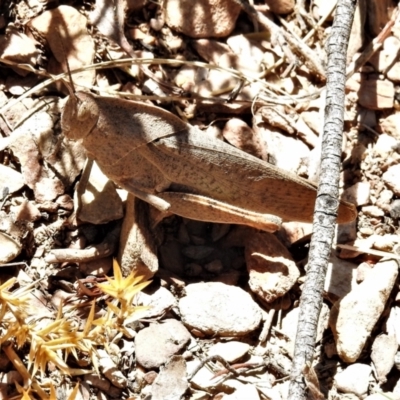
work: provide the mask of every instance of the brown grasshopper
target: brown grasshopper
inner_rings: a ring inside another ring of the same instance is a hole
[[[312,183],[239,150],[184,122],[172,114],[160,108],[142,103],[115,98],[103,97],[83,92],[69,95],[62,116],[62,128],[65,135],[72,140],[81,140],[90,158],[94,159],[108,177],[123,188],[162,211],[201,221],[247,225],[270,232],[277,231],[282,221],[312,222],[317,187]],[[340,201],[338,223],[350,222],[356,218],[356,210],[352,204]]]

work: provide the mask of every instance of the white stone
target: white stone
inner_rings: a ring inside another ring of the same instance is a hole
[[[331,311],[330,326],[334,335],[339,357],[346,362],[355,362],[360,355],[375,325],[383,311],[387,300],[390,294],[398,274],[398,263],[394,260],[384,260],[375,265],[371,272],[367,275],[364,281],[357,286],[348,294],[334,304]]]
[[[359,182],[346,189],[344,194],[343,199],[352,203],[356,205],[356,206],[360,206],[368,204],[370,200],[370,184],[367,182]]]
[[[399,196],[400,194],[400,164],[396,164],[398,165],[393,165],[389,167],[387,171],[383,174],[382,178],[385,183],[394,193],[395,194]]]
[[[369,379],[371,372],[371,368],[369,365],[358,363],[346,367],[346,369],[339,373],[335,376],[335,380],[336,386],[338,390],[344,393],[352,393],[360,397],[364,396],[367,392],[369,383]]]
[[[260,324],[262,317],[261,310],[248,293],[239,287],[235,287],[216,282],[209,282],[207,283],[201,283],[191,284],[186,287],[186,296],[180,299],[179,304],[179,308],[183,323],[191,328],[195,328],[206,334],[216,336],[240,336],[248,333],[256,329]]]
[[[214,355],[218,355],[225,359],[228,363],[233,363],[242,358],[249,351],[250,347],[247,343],[236,341],[229,342],[223,343],[218,343],[212,346],[208,351],[208,356]]]

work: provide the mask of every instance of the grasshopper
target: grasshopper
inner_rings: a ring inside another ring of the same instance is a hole
[[[241,224],[272,232],[278,230],[282,221],[312,222],[317,187],[308,181],[248,154],[182,121],[171,113],[155,106],[116,98],[103,97],[84,92],[78,92],[68,97],[61,119],[62,129],[67,138],[81,141],[89,157],[95,160],[106,175],[118,185],[167,214],[176,214],[187,218],[209,222]],[[350,222],[356,218],[356,210],[352,204],[340,201],[338,216],[338,223]]]

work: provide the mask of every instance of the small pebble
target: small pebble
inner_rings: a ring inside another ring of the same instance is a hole
[[[400,199],[396,200],[394,200],[390,205],[390,214],[393,219],[399,219],[400,217]]]

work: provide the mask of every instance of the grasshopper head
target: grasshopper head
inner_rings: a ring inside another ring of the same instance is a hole
[[[73,140],[83,139],[90,133],[98,121],[99,113],[98,107],[94,96],[90,94],[82,92],[77,92],[76,94],[72,93],[70,94],[62,112],[61,123],[62,130],[66,137]]]

